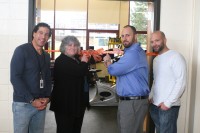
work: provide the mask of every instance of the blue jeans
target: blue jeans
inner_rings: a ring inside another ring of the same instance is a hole
[[[151,117],[154,122],[156,129],[156,133],[177,133],[177,122],[180,106],[173,106],[168,110],[162,110],[158,107],[152,104],[150,106],[150,113]]]
[[[46,110],[44,110],[40,111],[33,107],[31,104],[22,102],[13,102],[12,106],[13,114],[13,115],[14,133],[44,133],[44,129],[45,119]]]

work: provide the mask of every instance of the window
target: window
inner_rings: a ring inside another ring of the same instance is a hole
[[[105,32],[107,31],[103,32],[93,31],[89,31],[89,42],[90,46],[92,46],[95,48],[93,49],[98,49],[103,48],[104,50],[108,50],[108,42],[110,37],[115,38],[117,37],[117,33],[116,32],[110,33],[107,32],[109,31]]]
[[[29,2],[29,41],[31,41],[31,37],[32,27],[36,24],[40,22],[46,22],[51,26],[52,30],[52,37],[45,49],[54,50],[58,50],[60,45],[61,39],[65,36],[70,35],[74,35],[80,40],[82,49],[88,49],[91,45],[95,49],[102,48],[106,50],[108,49],[108,43],[109,37],[112,38],[118,37],[120,33],[120,25],[125,25],[128,23],[135,26],[138,31],[138,39],[144,49],[147,49],[148,42],[147,37],[149,31],[148,27],[155,29],[159,29],[159,23],[158,19],[159,13],[154,14],[155,10],[160,10],[154,7],[160,7],[156,5],[158,5],[160,0],[154,0],[153,2],[149,2],[149,0],[118,1],[112,1],[90,0],[78,0],[74,1],[62,0],[34,0]],[[60,53],[51,53],[51,59],[55,59]],[[130,15],[129,21],[124,20],[124,16]],[[129,10],[123,5],[129,5]],[[151,25],[149,25],[149,20],[151,20]],[[149,11],[153,10],[154,12]]]
[[[153,25],[152,25],[154,20],[153,11],[152,13],[153,6],[153,2],[146,2],[130,1],[130,25],[134,25],[138,32],[138,38],[137,36],[138,42],[140,42],[143,49],[146,50],[147,48],[147,44],[148,40],[147,34],[148,30],[153,30]]]

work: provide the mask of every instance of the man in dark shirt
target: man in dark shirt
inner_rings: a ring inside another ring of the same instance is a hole
[[[51,30],[49,25],[45,23],[38,23],[34,28],[32,34],[32,42],[23,44],[17,47],[14,52],[11,62],[10,69],[11,79],[10,79],[14,89],[13,96],[13,103],[12,107],[13,111],[14,133],[43,133],[44,131],[45,116],[46,110],[45,110],[48,103],[51,91],[51,86],[50,63],[50,55],[43,50],[43,46],[47,43],[48,40],[51,35]]]

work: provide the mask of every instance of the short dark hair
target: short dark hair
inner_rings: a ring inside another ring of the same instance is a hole
[[[41,27],[45,27],[49,29],[49,37],[51,37],[51,33],[52,35],[51,30],[51,29],[49,25],[47,23],[41,22],[42,23],[38,23],[34,28],[32,32],[32,40],[33,38],[33,34],[37,32],[40,26]]]
[[[136,28],[135,27],[130,25],[127,25],[122,28],[129,28],[127,27],[131,28],[131,29],[135,35],[136,34],[137,34]]]

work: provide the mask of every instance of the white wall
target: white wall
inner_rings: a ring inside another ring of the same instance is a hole
[[[178,133],[200,133],[199,120],[199,113],[197,113],[200,109],[199,103],[194,101],[200,100],[199,95],[200,95],[197,86],[200,86],[199,81],[200,72],[198,70],[199,66],[198,61],[200,57],[198,56],[199,46],[199,40],[196,38],[199,38],[199,21],[198,19],[200,14],[196,12],[198,11],[197,6],[199,9],[199,5],[200,4],[196,5],[198,0],[161,0],[161,25],[160,29],[166,33],[167,41],[169,48],[174,49],[180,52],[186,58],[188,70],[188,78],[187,87],[185,92],[182,98],[182,107],[181,105],[178,121]]]
[[[193,105],[194,105],[194,111],[189,114],[192,114],[193,112],[194,116],[193,117],[195,118],[193,122],[191,118],[190,118],[192,122],[191,123],[189,127],[192,129],[190,130],[194,132],[192,133],[200,133],[200,125],[199,127],[200,119],[200,103],[199,105],[200,97],[200,81],[199,83],[200,79],[200,69],[197,68],[200,68],[200,53],[197,51],[200,51],[200,20],[200,1],[198,0],[196,0],[194,4],[194,10],[195,14],[194,21],[194,35],[193,33],[194,39],[194,44],[196,47],[195,54],[196,52],[196,57],[197,61],[194,63],[197,69],[196,72],[196,80],[195,93],[191,96],[195,96],[194,101],[195,101]]]
[[[193,117],[195,118],[192,124],[193,124],[195,125],[191,125],[191,127],[193,131],[193,133],[200,133],[200,125],[199,127],[200,121],[200,103],[199,105],[200,97],[200,81],[199,83],[200,79],[200,69],[197,69],[196,80],[196,87],[194,95],[196,97],[194,98],[195,100],[194,104],[190,106],[194,106],[194,112],[191,113],[194,113]],[[200,53],[197,53],[197,59],[198,59],[196,63],[198,65],[195,67],[200,68]],[[199,35],[200,28],[200,24],[199,22],[199,27],[197,27],[198,31],[198,42],[196,42],[198,46],[199,46],[200,44],[200,33]],[[199,47],[198,47],[198,51],[200,51],[200,47]]]
[[[11,86],[9,78],[10,78],[9,73],[10,59],[16,46],[21,45],[19,44],[27,42],[28,34],[27,35],[28,29],[28,0],[0,0],[0,13],[1,11],[0,20],[0,25],[1,29],[0,36],[0,46],[1,44],[0,53],[0,133],[11,133],[13,132],[12,127],[12,108],[11,110],[12,102],[12,86]]]

